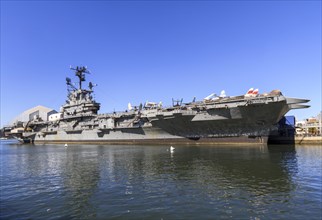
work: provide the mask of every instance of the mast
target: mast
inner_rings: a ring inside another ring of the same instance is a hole
[[[82,90],[82,82],[85,81],[85,73],[90,74],[90,73],[87,69],[87,67],[83,67],[85,66],[81,67],[77,66],[76,68],[72,68],[72,66],[70,69],[75,71],[75,75],[79,78],[79,89]]]

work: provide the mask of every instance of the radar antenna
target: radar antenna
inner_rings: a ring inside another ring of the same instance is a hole
[[[89,86],[88,86],[90,90],[91,92],[93,88],[93,87],[97,86],[97,84],[93,84],[92,82],[89,82]]]
[[[66,82],[67,86],[68,98],[70,96],[71,92],[77,90],[76,88],[72,83],[70,78],[66,77]]]

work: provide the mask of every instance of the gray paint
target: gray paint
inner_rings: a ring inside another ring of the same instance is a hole
[[[107,114],[98,114],[101,105],[95,101],[92,96],[93,91],[91,86],[89,89],[75,88],[69,80],[67,83],[69,92],[67,102],[61,107],[62,118],[56,121],[45,122],[41,122],[34,120],[29,121],[28,126],[32,131],[23,133],[23,138],[28,138],[35,142],[44,143],[77,143],[81,142],[92,143],[138,143],[151,142],[160,143],[167,142],[190,143],[194,141],[197,143],[205,142],[210,143],[222,142],[224,139],[228,142],[238,142],[246,140],[253,142],[263,143],[263,137],[267,136],[270,130],[292,107],[294,103],[301,104],[309,101],[302,99],[287,99],[279,92],[275,91],[267,95],[258,95],[255,97],[248,97],[242,96],[234,97],[216,98],[215,100],[199,101],[167,108],[163,108],[158,105],[150,105],[136,108],[127,112],[122,112]],[[75,68],[79,80],[84,80],[86,68]],[[253,140],[247,137],[259,137]],[[292,100],[289,104],[287,100]]]

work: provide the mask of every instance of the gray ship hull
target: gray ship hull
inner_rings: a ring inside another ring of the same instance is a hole
[[[28,137],[28,133],[24,134],[26,135],[25,140],[31,141],[36,144],[111,144],[115,145],[122,144],[139,144],[158,145],[162,144],[177,145],[201,145],[208,144],[206,145],[225,144],[264,144],[268,141],[266,137],[250,136],[242,136],[220,137],[202,138],[194,139],[171,135],[159,128],[149,127],[151,128],[140,128],[123,130],[103,131],[74,131],[73,133],[61,131],[57,132],[53,132],[46,134],[29,134],[30,140]]]
[[[250,106],[241,106],[229,108],[209,109],[206,114],[202,114],[198,115],[192,114],[177,113],[169,117],[161,115],[158,115],[154,118],[150,118],[151,122],[154,126],[159,127],[171,134],[191,138],[206,138],[210,137],[217,138],[215,137],[245,136],[267,136],[272,128],[273,125],[277,123],[288,110],[285,100],[280,102],[275,102],[267,104],[261,104]]]

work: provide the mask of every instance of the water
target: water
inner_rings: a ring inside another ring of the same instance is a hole
[[[263,146],[259,147],[225,146],[176,146],[172,154],[167,146],[109,146],[71,145],[66,148],[62,145],[19,145],[1,141],[1,219],[233,219],[322,219],[322,213],[322,146]]]

